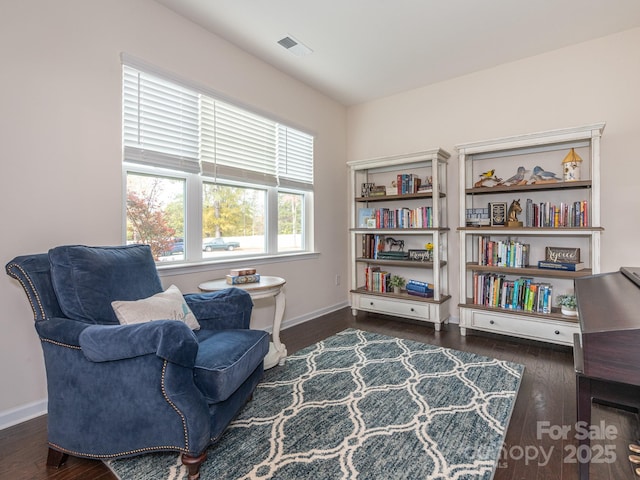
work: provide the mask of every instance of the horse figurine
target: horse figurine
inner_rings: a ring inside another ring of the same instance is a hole
[[[520,227],[523,225],[522,222],[518,221],[517,215],[522,212],[522,208],[521,208],[519,199],[513,200],[508,210],[507,221],[507,226],[512,227]]]
[[[397,240],[393,238],[389,237],[388,236],[385,240],[385,241],[389,246],[389,250],[390,250],[394,247],[398,246],[398,251],[403,251],[404,249],[404,240]]]

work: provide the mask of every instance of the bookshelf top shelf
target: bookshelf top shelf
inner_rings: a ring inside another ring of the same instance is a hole
[[[498,227],[483,226],[481,227],[458,227],[457,230],[473,234],[496,235],[537,235],[550,236],[554,235],[561,236],[565,235],[572,236],[588,236],[595,232],[600,232],[604,231],[604,227],[564,227],[560,228],[550,227]]]
[[[441,233],[449,232],[449,227],[429,228],[363,228],[350,228],[349,230],[354,233],[363,234],[369,233],[379,235],[389,234],[406,235],[419,235]]]
[[[420,192],[412,194],[392,195],[383,195],[364,197],[355,197],[355,202],[361,203],[378,202],[384,201],[407,200],[426,198],[432,198],[434,194],[430,191],[428,192]],[[440,198],[446,197],[446,194],[440,193]]]
[[[465,194],[476,195],[482,195],[509,192],[543,191],[574,189],[592,188],[592,184],[591,180],[584,180],[582,181],[562,182],[543,184],[532,184],[508,186],[478,187],[465,189]]]

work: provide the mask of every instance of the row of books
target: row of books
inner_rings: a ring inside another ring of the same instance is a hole
[[[358,224],[359,228],[433,228],[433,208],[429,206],[424,206],[411,209],[405,207],[396,209],[382,208],[360,208],[358,211]]]
[[[260,280],[260,275],[255,268],[240,268],[236,269],[231,269],[229,273],[226,276],[226,283],[230,285],[239,285],[251,283],[258,283]]]
[[[391,275],[389,272],[383,271],[378,267],[365,267],[365,290],[383,293],[388,292],[393,290],[388,285]]]
[[[419,191],[422,184],[421,180],[418,175],[412,174],[398,174],[396,180],[397,194],[400,195],[416,193]]]
[[[541,313],[551,313],[553,293],[553,287],[550,283],[536,282],[530,277],[521,277],[515,280],[507,280],[504,275],[475,272],[473,278],[473,303],[479,305],[490,307]]]
[[[527,199],[525,206],[525,217],[523,222],[525,227],[549,227],[558,228],[581,227],[585,227],[590,226],[588,201],[585,200],[568,203],[552,204],[549,202],[534,203],[531,199]]]
[[[478,265],[518,268],[527,267],[529,264],[529,259],[530,245],[521,243],[516,241],[493,241],[487,236],[480,236],[478,239]]]

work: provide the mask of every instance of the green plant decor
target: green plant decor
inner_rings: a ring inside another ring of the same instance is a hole
[[[569,294],[562,294],[564,295],[559,295],[557,298],[558,304],[566,308],[575,310],[577,307],[577,303],[575,295]]]
[[[393,275],[390,279],[389,284],[392,287],[396,287],[401,288],[405,286],[406,282],[406,280],[402,277],[397,275]]]

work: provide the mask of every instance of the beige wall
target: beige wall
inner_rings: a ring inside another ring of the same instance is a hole
[[[26,0],[3,3],[0,19],[0,135],[2,147],[2,187],[0,197],[3,224],[2,265],[17,255],[40,252],[61,244],[118,245],[122,240],[121,115],[121,51],[214,90],[224,95],[316,134],[315,153],[316,203],[315,222],[317,258],[259,265],[261,273],[286,277],[287,305],[284,322],[301,321],[346,304],[346,237],[346,192],[341,188],[346,169],[346,110],[343,106],[283,74],[149,0]],[[42,411],[47,391],[41,350],[33,325],[31,310],[18,283],[3,274],[0,278],[0,384],[0,426]],[[199,282],[222,275],[226,269],[162,277],[165,286],[173,282],[184,291],[195,291]],[[266,302],[257,309],[257,323],[265,327],[274,306]],[[334,285],[336,273],[344,279],[340,287]]]
[[[640,250],[637,246],[640,230],[640,166],[638,151],[640,136],[640,56],[637,49],[640,43],[640,28],[489,69],[350,108],[348,114],[348,160],[395,154],[441,147],[453,154],[449,164],[447,189],[449,202],[448,223],[450,229],[449,269],[450,288],[453,296],[452,315],[458,318],[458,264],[458,163],[455,145],[462,143],[537,131],[576,126],[603,121],[607,122],[601,144],[602,173],[602,221],[605,231],[602,236],[601,271],[613,271],[624,265],[640,267]]]

